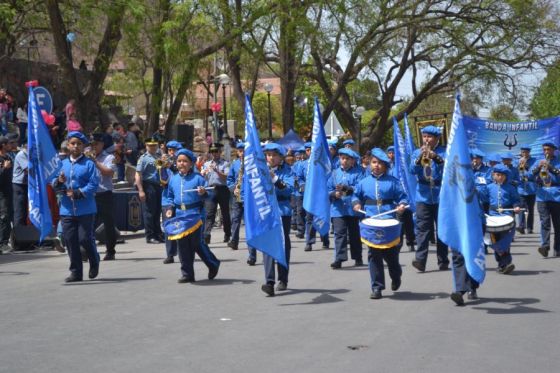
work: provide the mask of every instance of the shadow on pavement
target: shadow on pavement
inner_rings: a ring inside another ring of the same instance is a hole
[[[31,273],[27,272],[9,271],[0,271],[0,276],[9,275],[15,276],[24,275],[28,275]]]
[[[305,305],[316,305],[321,304],[334,303],[344,301],[337,297],[333,296],[333,294],[342,294],[350,292],[348,289],[335,289],[331,290],[327,289],[288,289],[287,291],[277,292],[276,295],[278,297],[288,296],[296,294],[318,294],[317,296],[306,302],[295,303],[291,303],[279,304],[282,306]]]
[[[449,298],[450,294],[445,292],[431,293],[424,293],[405,291],[399,291],[387,296],[385,294],[383,298],[388,298],[393,300],[406,301],[425,301],[437,299]]]
[[[531,307],[527,305],[540,303],[540,300],[536,298],[480,298],[477,300],[467,302],[465,305],[477,310],[485,311],[489,314],[522,314],[543,313],[547,313],[552,311]],[[485,304],[495,303],[501,305],[501,307],[480,307]]]
[[[155,280],[155,277],[137,277],[133,278],[99,278],[92,280],[87,280],[79,282],[70,283],[62,284],[65,286],[73,286],[94,285],[105,284],[116,283],[120,283],[136,281]]]
[[[199,286],[220,286],[225,285],[240,284],[247,285],[245,284],[250,284],[255,282],[254,280],[244,279],[232,279],[216,278],[212,280],[207,280],[209,279],[194,282],[192,285]]]

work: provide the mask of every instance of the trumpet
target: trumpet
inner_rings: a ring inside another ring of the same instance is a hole
[[[172,163],[169,159],[158,159],[154,162],[156,169],[158,169],[159,170],[163,168],[167,168],[171,167]]]
[[[551,186],[552,181],[549,173],[549,169],[550,161],[548,156],[546,156],[545,159],[545,163],[542,167],[541,165],[539,172],[539,176],[544,185],[544,186],[548,187]]]
[[[519,158],[518,169],[520,171],[527,171],[527,163],[528,159],[524,157]]]
[[[432,161],[432,160],[430,157],[431,147],[427,144],[429,143],[424,143],[423,147],[421,162],[422,167],[431,167]]]
[[[97,155],[96,156],[96,152],[93,149],[89,148],[85,150],[83,154],[84,154],[84,156],[92,160],[95,160]]]

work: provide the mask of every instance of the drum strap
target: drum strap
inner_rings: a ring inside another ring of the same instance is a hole
[[[395,200],[391,199],[380,199],[382,200],[374,199],[366,199],[365,203],[366,207],[368,205],[374,205],[374,206],[378,205],[382,205],[393,204]]]

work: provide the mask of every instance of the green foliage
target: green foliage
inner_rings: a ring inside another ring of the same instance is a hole
[[[490,119],[498,121],[508,121],[512,122],[519,121],[519,116],[515,112],[512,106],[508,104],[499,104],[491,109],[490,115]]]
[[[556,64],[548,69],[547,74],[536,91],[532,101],[530,105],[532,116],[536,118],[545,118],[560,115],[560,59]]]
[[[252,106],[257,128],[259,131],[259,137],[262,139],[268,138],[268,100],[267,93],[260,92],[256,92],[252,100]],[[281,122],[281,108],[280,97],[275,95],[271,95],[271,114],[273,126],[273,138],[279,138],[283,136]],[[237,127],[238,131],[237,135],[244,137],[245,115],[243,109],[236,100],[228,100],[228,119],[235,119],[238,123]]]

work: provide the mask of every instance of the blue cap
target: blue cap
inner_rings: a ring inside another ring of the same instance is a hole
[[[82,132],[76,131],[70,131],[67,136],[67,140],[70,140],[71,138],[75,138],[79,139],[82,143],[86,145],[89,144],[89,140],[88,139]]]
[[[387,152],[394,152],[395,149],[394,146],[389,146],[386,151]]]
[[[476,149],[472,149],[470,153],[471,154],[471,158],[484,158],[485,154],[480,150],[475,148]]]
[[[558,149],[557,145],[555,144],[551,141],[547,141],[543,143],[542,146],[546,146],[551,147],[555,149]]]
[[[531,146],[526,144],[524,144],[520,146],[520,149],[523,150],[531,151]]]
[[[299,147],[294,150],[294,154],[303,153],[305,152],[305,147],[301,146]]]
[[[378,148],[373,148],[371,151],[371,155],[379,160],[383,162],[388,166],[390,165],[390,160],[387,155],[382,149]]]
[[[422,128],[421,132],[422,134],[426,134],[434,136],[439,136],[441,135],[441,131],[438,127],[430,125],[423,128]]]
[[[276,143],[268,143],[263,147],[263,151],[267,152],[268,151],[274,151],[278,153],[279,155],[284,156],[285,156],[286,152],[283,146],[280,145]]]
[[[312,142],[307,142],[304,144],[304,148],[307,149],[312,147]]]
[[[166,146],[167,148],[178,149],[182,149],[182,145],[177,141],[174,140],[167,142]]]
[[[350,145],[355,145],[355,144],[354,140],[350,139],[347,139],[349,140],[345,140],[343,143],[343,146]]]
[[[359,161],[361,157],[360,156],[356,151],[349,149],[351,151],[353,158],[357,161]]]
[[[511,152],[508,152],[504,153],[500,156],[501,160],[508,159],[512,159],[513,161],[514,157],[513,154]]]
[[[346,148],[342,148],[338,150],[338,154],[340,155],[344,155],[349,157],[354,158],[354,154],[355,152],[350,149]]]
[[[493,167],[492,171],[498,173],[505,174],[507,177],[510,173],[510,171],[508,167],[502,164],[497,164],[497,165]]]
[[[184,148],[182,148],[176,153],[177,159],[180,155],[184,155],[188,157],[193,163],[196,162],[196,158],[193,152],[188,149]]]
[[[238,144],[237,142],[235,146],[236,148],[237,149],[244,149],[245,145],[245,143],[243,142],[238,142]]]
[[[495,162],[500,163],[501,161],[501,159],[499,155],[495,153],[490,153],[489,155],[488,153],[487,160],[489,162]]]
[[[337,141],[335,140],[328,140],[327,142],[329,147],[336,148],[337,146]]]

